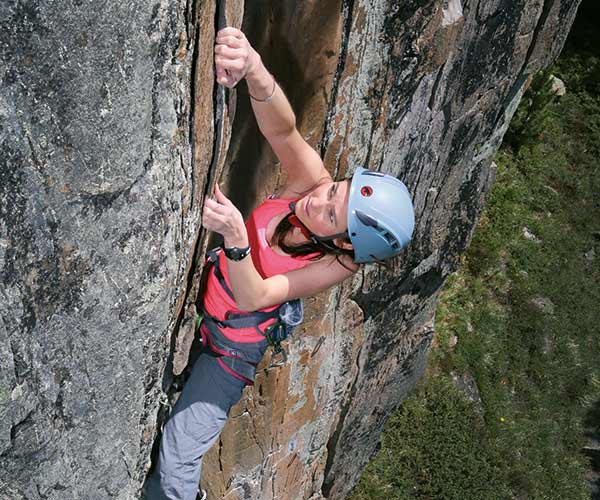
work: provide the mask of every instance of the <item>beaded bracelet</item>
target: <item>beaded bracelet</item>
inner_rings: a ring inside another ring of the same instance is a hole
[[[276,88],[276,82],[274,76],[273,79],[273,88],[271,94],[267,97],[263,99],[259,99],[255,97],[248,91],[248,95],[254,100],[258,102],[267,102],[271,100],[274,95]]]

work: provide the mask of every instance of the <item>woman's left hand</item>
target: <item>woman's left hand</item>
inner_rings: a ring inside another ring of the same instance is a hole
[[[220,190],[218,184],[215,184],[215,200],[208,198],[205,200],[202,218],[202,225],[209,230],[214,231],[220,234],[224,237],[226,247],[236,246],[241,247],[247,246],[248,240],[246,228],[241,214],[235,206]]]

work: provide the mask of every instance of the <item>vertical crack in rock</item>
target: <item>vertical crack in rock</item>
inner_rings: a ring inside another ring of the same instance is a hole
[[[186,229],[185,231],[187,211],[181,207],[180,214],[180,235],[181,241],[186,241]],[[181,174],[183,179],[187,178],[187,171],[185,165],[185,161],[182,154],[180,152],[179,159]],[[178,259],[178,269],[181,269],[181,262],[185,256],[184,252],[179,252]],[[190,164],[193,165],[193,152],[191,147],[189,148],[190,152]],[[189,199],[193,199],[193,195],[191,195]],[[193,169],[191,172],[191,176],[193,176]],[[188,207],[192,207],[191,203]]]
[[[540,34],[543,30],[547,21],[555,0],[543,0],[542,11],[538,20],[538,22],[533,33],[532,40],[530,45],[526,56],[519,72],[519,74],[523,74],[526,70],[534,51],[537,45]]]
[[[192,51],[190,74],[191,76],[190,81],[188,122],[188,142],[190,150],[190,185],[190,197],[189,206],[193,208],[195,189],[195,171],[194,167],[195,149],[195,138],[194,120],[195,114],[196,76],[200,38],[200,31],[197,27],[196,4],[196,0],[189,0],[186,4],[186,28],[188,32],[188,51],[191,38],[194,39]],[[190,8],[192,9],[191,20],[191,26],[188,20],[188,12]]]
[[[197,19],[196,6],[196,0],[187,0],[185,7],[184,17],[186,28],[186,51],[190,49],[192,42],[192,37],[196,38],[195,37],[196,17]],[[194,44],[197,46],[197,43]]]
[[[275,500],[276,500],[275,488],[276,476],[276,472],[277,468],[275,467],[273,467],[272,477],[271,482],[271,489],[272,499]]]
[[[430,97],[427,105],[430,111],[433,112],[437,96],[437,93],[443,76],[446,63],[444,63],[439,69],[437,73],[435,81],[433,85]]]
[[[197,25],[196,0],[191,0],[186,3],[185,10],[186,30],[194,39],[191,59],[188,121],[188,139],[190,147],[190,161],[191,167],[190,184],[190,208],[194,204],[194,199],[196,167],[195,160],[195,105],[197,88],[196,81],[197,64],[200,56],[200,31]],[[196,265],[201,261],[200,256],[203,241],[202,234],[203,229],[200,225],[195,236],[191,255],[192,263],[183,279],[185,286],[184,296],[173,327],[170,338],[170,354],[163,376],[163,390],[170,397],[176,389],[173,385],[173,355],[178,333],[184,320],[189,300],[194,287],[194,279],[196,275]],[[222,134],[224,123],[224,108],[225,104],[224,89],[215,82],[213,89],[213,103],[214,117],[213,121],[217,133],[213,142],[209,175],[210,179],[213,170],[218,163],[221,150]],[[156,425],[156,434],[152,448],[152,454],[157,453],[163,424],[168,415],[160,407]],[[222,0],[216,10],[214,27],[216,32],[224,14],[224,1]],[[210,188],[210,183],[207,183],[203,193],[205,199]],[[184,219],[182,214],[182,229],[184,225]]]
[[[130,468],[128,461],[127,463],[127,458],[123,449],[121,449],[121,458],[125,466],[125,471],[126,473],[130,479],[134,479],[133,478]]]
[[[218,176],[217,172],[222,151],[222,145],[224,138],[225,115],[226,97],[226,91],[224,86],[218,84],[215,79],[214,85],[213,100],[215,138],[213,142],[213,148],[207,181],[205,185],[204,197],[208,196]],[[217,0],[216,4],[214,29],[216,34],[221,26],[226,26],[226,0]]]
[[[321,158],[325,158],[325,153],[328,146],[331,133],[331,122],[334,116],[338,89],[342,74],[345,68],[349,41],[352,23],[354,4],[354,0],[343,0],[342,5],[343,26],[338,61],[335,74],[333,79],[330,100],[326,114],[325,123],[323,129],[323,134],[319,144],[319,150]]]
[[[203,194],[203,200],[207,197],[217,176],[217,169],[222,151],[222,144],[224,136],[223,131],[225,124],[225,88],[215,81],[213,89],[213,102],[215,134],[208,177]],[[201,263],[201,254],[203,245],[202,226],[200,226],[196,235],[192,254],[192,262],[186,280],[186,287],[184,295],[183,305],[178,314],[172,336],[173,342],[183,321],[193,287],[196,274],[196,265]],[[195,131],[193,127],[195,110],[194,104],[196,95],[195,78],[197,61],[200,56],[199,40],[200,30],[196,28],[196,40],[194,45],[191,74],[190,107],[189,117],[190,123],[190,142],[192,146],[191,162],[192,166],[191,196],[193,197],[194,186],[193,181],[195,168],[193,146],[195,142]],[[225,0],[220,0],[217,4],[214,27],[216,33],[225,22]]]
[[[378,130],[377,125],[380,118],[383,112],[384,106],[383,107],[384,96],[384,92],[376,92],[377,104],[372,107],[371,126],[369,140],[367,146],[367,151],[364,162],[365,168],[370,168],[381,171],[384,155],[380,156],[379,164],[377,168],[373,168],[370,164],[372,151],[374,142],[373,140],[376,130]],[[386,65],[385,69],[385,73],[382,79],[383,83],[388,81],[391,65]]]
[[[218,461],[220,473],[221,472],[225,471],[224,470],[222,459],[222,455],[223,443],[221,437],[219,437],[218,443],[219,441],[218,450]]]
[[[356,392],[356,388],[360,375],[360,357],[362,350],[362,343],[357,354],[355,363],[356,367],[356,372],[346,398],[345,402],[341,406],[339,418],[335,429],[331,436],[330,436],[326,445],[327,455],[325,467],[323,475],[324,479],[322,487],[322,492],[325,497],[329,495],[334,483],[333,479],[329,480],[328,477],[334,461],[337,444],[344,427],[345,419],[348,413]],[[334,347],[335,345],[335,333],[337,330],[337,312],[339,311],[342,298],[341,287],[337,287],[337,295],[335,307],[333,309],[333,326],[332,330],[334,334]]]
[[[261,453],[261,462],[264,462],[266,455],[265,451],[262,446],[260,442],[260,440],[256,431],[255,422],[255,418],[253,418],[252,413],[248,411],[249,415],[249,420],[252,424],[248,427],[252,435],[252,437],[255,442]]]
[[[190,147],[190,171],[191,173],[189,178],[190,186],[189,192],[190,196],[189,206],[193,207],[194,202],[195,180],[195,129],[194,124],[195,118],[196,74],[200,48],[200,31],[196,25],[197,17],[195,10],[196,6],[196,0],[191,0],[186,3],[186,29],[191,33],[194,40],[192,51],[190,70],[190,83],[189,100],[188,123],[188,139]],[[197,262],[197,254],[200,238],[201,228],[199,228],[194,240],[194,248],[191,254],[192,264],[189,268],[187,276],[184,277],[185,289],[181,308],[177,312],[177,316],[171,335],[170,352],[172,356],[177,333],[184,319],[186,307],[193,284],[193,280],[195,267],[194,263]],[[190,8],[194,10],[191,15],[191,27],[188,23],[188,13]],[[170,370],[170,363],[168,363],[167,370],[165,370],[165,376]],[[166,385],[171,385],[170,374],[169,372],[169,381]],[[182,230],[184,226],[184,220],[182,220]]]

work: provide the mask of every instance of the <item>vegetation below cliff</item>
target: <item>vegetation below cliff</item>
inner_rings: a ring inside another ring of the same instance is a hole
[[[599,481],[591,471],[600,451],[584,450],[590,443],[600,443],[600,310],[600,170],[597,163],[600,156],[600,41],[591,24],[598,7],[583,5],[564,53],[551,70],[536,81],[524,99],[497,158],[497,180],[461,270],[449,279],[440,300],[436,323],[436,344],[430,354],[427,376],[387,424],[379,451],[366,469],[351,499],[496,499],[517,498],[540,499],[589,499],[589,481]],[[552,98],[543,83],[551,72],[566,82],[567,94]]]

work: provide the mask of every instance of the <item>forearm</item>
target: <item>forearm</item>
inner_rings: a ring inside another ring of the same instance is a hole
[[[259,55],[255,53],[257,61],[253,68],[246,74],[246,80],[250,94],[257,99],[250,98],[251,104],[259,127],[262,133],[267,139],[278,136],[285,135],[292,132],[295,128],[296,124],[296,120],[295,115],[283,91],[272,76],[268,71],[262,62]],[[273,92],[272,97],[267,101],[263,102],[259,101],[266,98]],[[275,91],[272,90],[275,83]]]
[[[229,282],[237,305],[240,310],[249,311],[257,309],[256,305],[256,299],[263,296],[265,292],[264,280],[254,266],[251,256],[248,256],[240,261],[227,260]],[[235,246],[239,248],[248,246],[248,241],[247,234],[234,237],[226,237],[223,244],[226,248]]]

